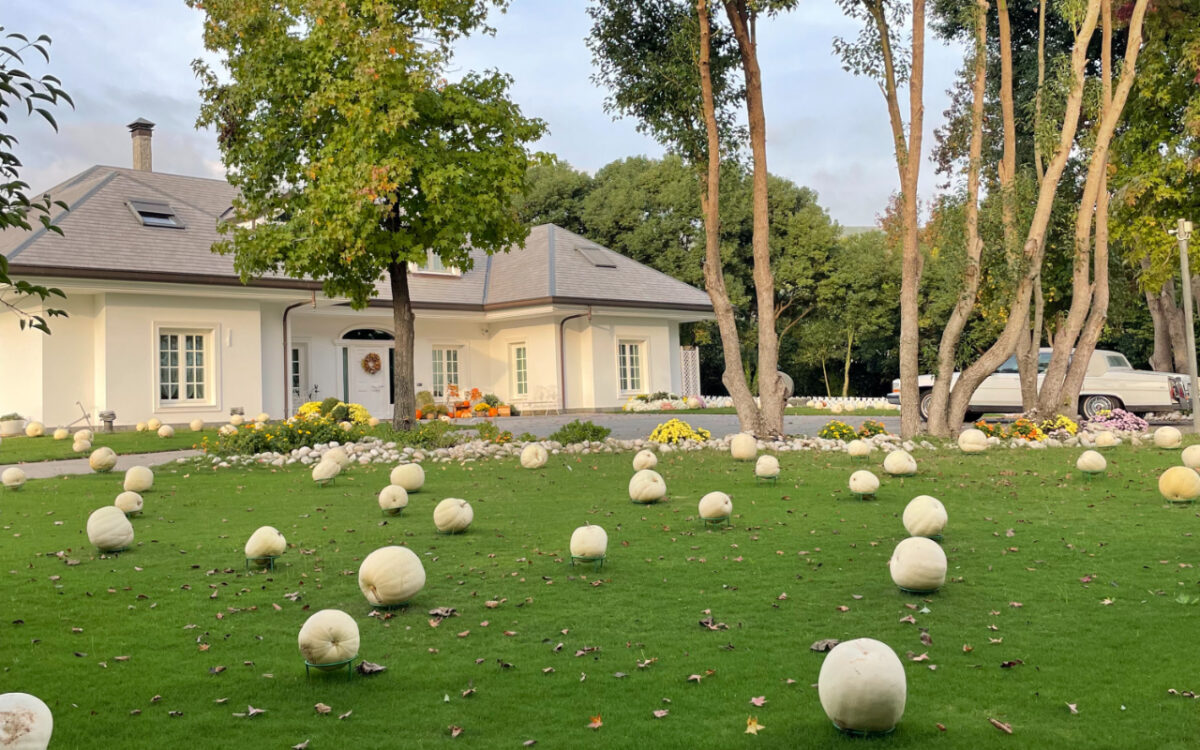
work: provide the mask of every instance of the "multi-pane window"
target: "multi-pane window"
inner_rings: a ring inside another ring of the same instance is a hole
[[[619,389],[623,392],[639,392],[643,389],[642,352],[642,343],[633,341],[620,341],[618,345],[618,367]]]
[[[525,396],[529,394],[527,350],[524,343],[511,345],[511,362],[514,396]]]
[[[207,335],[200,332],[159,332],[159,400],[165,402],[202,401],[207,399],[208,364],[207,359]]]
[[[458,349],[450,347],[434,347],[432,354],[432,388],[434,397],[441,398],[446,395],[447,386],[459,384],[459,368]]]
[[[292,391],[295,396],[300,396],[301,376],[301,353],[299,348],[291,348],[290,379]]]

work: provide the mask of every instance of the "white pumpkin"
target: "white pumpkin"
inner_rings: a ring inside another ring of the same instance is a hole
[[[1079,457],[1076,462],[1077,469],[1084,473],[1095,474],[1104,472],[1106,468],[1107,462],[1103,455],[1094,450],[1085,450]]]
[[[74,440],[72,447],[72,451],[81,453],[90,451],[92,447],[91,442],[86,440]]]
[[[889,453],[885,458],[883,464],[884,471],[889,474],[895,476],[906,476],[915,474],[917,471],[917,464],[914,458],[906,450],[898,449]]]
[[[870,454],[872,447],[868,442],[860,439],[853,439],[846,446],[847,453],[852,457],[864,457]]]
[[[74,441],[86,440],[86,441],[90,442],[95,438],[91,429],[82,429],[75,432],[73,437]]]
[[[134,466],[126,471],[123,486],[125,490],[139,493],[143,493],[149,490],[153,487],[154,477],[152,470],[144,466]]]
[[[136,492],[132,491],[125,491],[117,495],[113,504],[128,516],[133,514],[142,512],[144,502],[142,496]]]
[[[1119,439],[1113,432],[1106,430],[1097,433],[1095,441],[1095,445],[1102,448],[1109,447],[1113,447],[1119,444]]]
[[[390,515],[396,515],[402,512],[407,506],[409,501],[407,491],[402,487],[398,485],[389,484],[381,490],[378,496],[378,503],[382,510]]]
[[[397,466],[390,473],[390,483],[402,487],[410,493],[420,490],[425,480],[425,474],[421,465],[417,463],[410,463]]]
[[[55,430],[53,434],[53,440],[63,440],[70,437],[70,432],[65,428],[60,427]]]
[[[1194,469],[1200,468],[1200,444],[1195,444],[1183,449],[1181,456],[1182,461],[1185,466]]]
[[[466,530],[473,520],[473,510],[471,505],[465,500],[457,498],[445,498],[434,508],[433,519],[437,530],[446,533],[460,533]]]
[[[0,694],[0,747],[12,750],[46,750],[50,742],[53,729],[53,716],[47,705],[37,697],[26,693],[15,692]]]
[[[325,451],[321,459],[323,461],[331,461],[335,462],[342,468],[348,467],[351,463],[350,457],[346,449],[340,446],[336,446]]]
[[[245,420],[243,415],[239,414],[235,414],[230,417],[229,423],[235,427],[239,427],[243,424]]]
[[[657,454],[653,451],[648,449],[644,449],[635,454],[632,465],[635,472],[645,469],[651,469],[655,468],[658,462]]]
[[[631,500],[637,503],[647,504],[656,502],[664,497],[666,493],[665,481],[657,472],[651,469],[644,469],[635,473],[629,483],[629,493]]]
[[[734,435],[730,442],[730,452],[732,457],[736,460],[742,460],[746,461],[753,460],[757,454],[757,440],[754,435],[747,433],[739,433]]]
[[[1190,501],[1200,496],[1200,475],[1194,470],[1185,466],[1175,466],[1167,469],[1159,478],[1158,483],[1159,491],[1167,501],[1177,502]]]
[[[138,432],[144,432],[148,430],[147,422],[140,421],[135,424],[135,430]]]
[[[382,422],[378,418],[372,417],[367,420],[368,426],[372,428],[376,427]]]
[[[1182,442],[1182,434],[1180,430],[1171,426],[1162,426],[1155,430],[1153,437],[1154,443],[1156,447],[1166,449],[1172,449],[1179,448]]]
[[[354,425],[351,421],[346,420],[339,423],[339,427],[345,432],[349,432],[353,429]]]
[[[360,645],[360,634],[356,621],[344,611],[333,609],[325,609],[314,614],[306,620],[299,632],[298,639],[299,649],[307,663],[321,669],[327,670],[338,669],[346,662],[357,656]]]
[[[149,418],[146,423],[146,427],[147,431],[157,431],[161,427],[163,423],[159,419],[155,418]]]
[[[86,526],[89,541],[102,552],[118,551],[127,548],[132,544],[134,537],[134,531],[133,527],[122,510],[114,505],[100,507],[89,516]]]
[[[407,602],[424,587],[426,576],[420,558],[411,549],[401,546],[388,546],[373,551],[361,562],[358,579],[360,589],[369,603],[375,606],[392,606]]]
[[[906,676],[902,662],[891,648],[882,642],[868,638],[860,638],[840,643],[829,652],[821,666],[818,679],[818,691],[821,704],[830,720],[839,728],[847,731],[871,733],[891,731],[902,718],[906,702]]]
[[[732,500],[725,492],[714,491],[708,493],[702,497],[698,504],[698,514],[703,519],[718,519],[730,517],[732,513]]]
[[[270,419],[270,415],[265,412],[261,412],[255,417],[255,421],[259,423],[267,423]]]
[[[4,470],[0,477],[0,482],[6,489],[16,490],[20,489],[27,479],[25,472],[20,468],[15,466]]]
[[[605,558],[608,538],[606,532],[601,526],[589,524],[575,529],[570,540],[570,553],[573,557],[590,558]]]
[[[988,439],[985,433],[978,429],[972,428],[963,431],[958,438],[958,446],[963,453],[977,453],[984,452],[988,446]]]
[[[756,462],[755,471],[756,476],[762,478],[776,478],[780,473],[780,466],[778,458],[772,455],[764,455],[759,457]]]
[[[237,431],[237,427],[231,424],[227,424],[221,426],[218,430],[218,435],[222,437],[227,437],[235,435]]]
[[[944,506],[938,499],[927,495],[919,495],[909,502],[902,515],[902,523],[910,535],[916,537],[933,537],[942,533],[948,521],[948,515]]]
[[[270,526],[262,526],[251,535],[244,546],[245,558],[253,560],[260,560],[260,563],[266,564],[261,558],[280,557],[286,550],[286,540],[283,534],[274,527]]]
[[[173,437],[175,432],[173,427],[170,425],[162,425],[157,429],[157,433],[160,438],[169,438]]]
[[[892,579],[900,588],[914,592],[934,592],[944,584],[947,570],[947,559],[941,545],[930,539],[920,536],[912,536],[898,543],[889,562]]]
[[[189,424],[190,429],[195,432],[199,432],[203,430],[205,426],[204,420],[196,418],[192,420]]]
[[[110,447],[102,447],[93,451],[89,458],[89,466],[96,472],[102,473],[111,471],[115,467],[117,460],[117,455]]]
[[[879,479],[872,472],[865,470],[857,470],[850,477],[848,485],[851,492],[860,495],[873,495],[879,489],[880,483]]]
[[[341,473],[341,465],[335,461],[325,460],[321,460],[313,466],[312,473],[313,480],[321,484],[328,483]]]
[[[31,421],[25,428],[25,434],[29,437],[40,437],[44,435],[44,431],[45,429],[43,423],[36,421]]]
[[[520,457],[521,466],[527,469],[538,469],[544,467],[548,460],[548,453],[545,447],[538,443],[530,443],[523,448]]]

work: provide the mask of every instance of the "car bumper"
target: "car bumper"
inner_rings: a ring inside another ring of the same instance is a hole
[[[900,405],[900,394],[893,392],[886,395],[886,400],[891,404],[896,405]]]

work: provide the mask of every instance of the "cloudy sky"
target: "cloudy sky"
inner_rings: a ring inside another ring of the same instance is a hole
[[[25,165],[22,175],[36,190],[47,188],[94,164],[130,165],[129,122],[141,116],[155,122],[154,166],[157,171],[219,177],[224,175],[213,133],[194,129],[199,102],[190,62],[202,54],[201,13],[176,0],[8,0],[0,21],[6,30],[53,37],[51,65],[30,64],[31,71],[55,73],[76,102],[75,110],[59,111],[60,133],[14,113],[12,130],[20,140],[17,152]],[[833,0],[806,0],[795,13],[760,22],[760,63],[763,69],[770,171],[815,189],[834,219],[846,225],[872,225],[898,183],[883,99],[874,83],[845,73],[830,48],[834,35],[855,36],[856,26],[842,17]],[[493,16],[496,36],[469,39],[460,46],[457,62],[463,69],[498,68],[514,77],[513,95],[525,113],[545,119],[551,132],[536,146],[590,172],[622,156],[662,154],[659,145],[638,133],[630,120],[613,121],[603,110],[604,91],[591,84],[591,59],[584,40],[590,27],[585,0],[514,0],[507,14]],[[926,144],[931,144],[961,52],[932,42],[928,52],[926,83]],[[936,181],[927,160],[923,166],[923,194],[928,195]]]

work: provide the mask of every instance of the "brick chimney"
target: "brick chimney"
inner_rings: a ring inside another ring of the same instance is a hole
[[[132,142],[132,166],[134,170],[145,171],[152,171],[152,151],[151,146],[152,130],[156,125],[143,118],[139,118],[127,126],[131,132]]]

